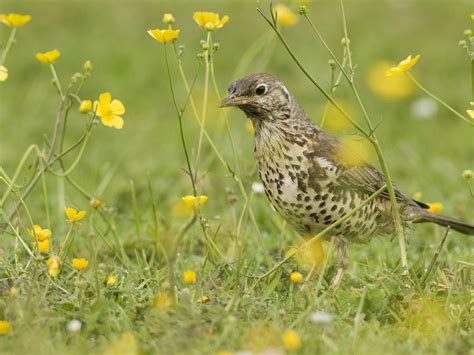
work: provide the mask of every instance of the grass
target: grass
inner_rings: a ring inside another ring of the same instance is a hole
[[[198,2],[121,2],[31,1],[2,1],[1,12],[31,13],[33,21],[19,31],[16,43],[6,62],[10,77],[0,88],[0,166],[11,175],[25,151],[32,143],[47,149],[44,136],[51,135],[58,103],[48,68],[35,61],[34,53],[57,48],[63,53],[55,66],[64,85],[88,58],[95,68],[80,94],[82,98],[97,98],[100,92],[109,91],[126,104],[125,125],[120,132],[100,125],[95,128],[80,163],[69,177],[90,194],[107,202],[100,211],[89,207],[89,201],[66,180],[48,173],[25,202],[33,222],[52,229],[53,248],[58,248],[70,229],[63,211],[65,205],[87,210],[87,218],[72,226],[73,245],[58,278],[48,277],[45,262],[29,257],[19,243],[17,233],[31,246],[28,215],[23,211],[15,226],[0,234],[1,319],[9,320],[13,331],[0,337],[3,354],[84,353],[134,354],[175,353],[259,352],[283,349],[282,333],[293,328],[303,340],[299,353],[468,353],[474,347],[472,333],[472,240],[452,231],[424,285],[426,271],[444,237],[444,229],[418,224],[409,234],[408,249],[409,273],[402,273],[396,238],[378,238],[365,245],[351,245],[349,271],[338,290],[328,286],[335,272],[332,259],[301,292],[288,278],[295,269],[306,276],[308,269],[292,260],[255,285],[256,279],[282,260],[299,239],[272,210],[265,196],[251,191],[251,184],[259,180],[252,155],[252,137],[240,112],[227,111],[230,132],[237,150],[235,160],[222,112],[216,109],[218,99],[210,83],[207,104],[206,127],[221,156],[237,174],[250,201],[248,205],[240,187],[204,138],[197,180],[198,192],[210,198],[200,209],[199,220],[191,225],[191,215],[179,205],[181,196],[192,194],[175,111],[169,88],[162,47],[147,36],[146,29],[160,27],[163,12],[173,12],[182,31],[178,44],[186,44],[183,65],[190,81],[198,66],[195,56],[205,35],[192,21],[192,12],[207,9],[231,16],[230,22],[212,36],[221,45],[215,56],[215,74],[221,96],[230,82],[245,73],[266,70],[282,78],[310,116],[318,123],[326,101],[300,72],[256,11],[254,1]],[[425,202],[442,201],[445,214],[472,221],[474,202],[460,172],[473,167],[474,147],[471,128],[442,107],[428,120],[416,119],[410,106],[424,94],[417,90],[402,100],[382,98],[370,89],[367,76],[379,60],[398,61],[410,53],[423,55],[413,72],[424,85],[462,113],[470,99],[469,64],[457,44],[465,28],[471,26],[469,5],[447,1],[383,2],[365,0],[345,2],[359,91],[378,128],[377,134],[394,180],[408,196],[421,191]],[[330,84],[329,56],[301,17],[299,25],[282,30],[305,67],[328,88]],[[343,34],[338,6],[329,0],[309,4],[309,15],[339,56]],[[200,129],[189,106],[183,116],[184,134],[192,163],[196,158]],[[64,146],[71,146],[84,131],[84,117],[73,107]],[[351,110],[358,122],[364,122],[347,85],[341,84],[334,96]],[[186,92],[173,59],[171,73],[179,105],[186,101]],[[205,73],[202,65],[193,91],[198,113],[202,108]],[[70,266],[71,257],[87,257],[90,265],[79,273]],[[34,171],[34,159],[29,159],[19,181],[24,184]],[[184,284],[182,274],[186,270],[197,271],[197,284]],[[325,312],[333,319],[328,322],[311,322],[313,312]],[[169,306],[169,282],[175,282],[178,302]],[[68,331],[68,324],[75,319],[82,323],[81,331]],[[8,33],[5,26],[0,32],[0,43],[5,43]],[[110,274],[118,280],[112,287],[105,284]],[[12,197],[4,210],[8,212],[17,200]],[[65,158],[65,166],[71,166],[76,155]],[[169,268],[170,258],[176,260],[175,270]],[[348,128],[338,134],[355,132]],[[207,295],[208,302],[197,301]]]

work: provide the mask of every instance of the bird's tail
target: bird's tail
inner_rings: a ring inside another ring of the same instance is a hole
[[[423,211],[421,215],[413,222],[418,223],[423,223],[428,222],[437,224],[443,226],[447,227],[448,226],[452,229],[464,234],[474,236],[474,225],[452,218],[437,214],[431,213],[427,211]]]

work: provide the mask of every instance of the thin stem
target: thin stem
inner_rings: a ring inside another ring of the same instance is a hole
[[[167,52],[167,45],[165,42],[164,46],[165,54],[165,60],[170,88],[174,105],[178,116],[180,135],[181,141],[183,148],[186,160],[188,170],[188,174],[190,178],[193,192],[194,195],[197,196],[197,191],[195,183],[194,175],[193,175],[190,161],[183,129],[182,118],[183,110],[180,109],[177,103],[176,98],[174,91],[170,69]]]
[[[444,101],[430,92],[417,81],[411,73],[407,72],[406,73],[416,86],[424,92],[433,99],[441,104],[446,108],[457,116],[471,126],[474,126],[474,121],[470,120],[456,110]]]
[[[448,225],[445,231],[445,233],[437,249],[429,266],[422,280],[421,281],[421,287],[424,287],[433,269],[442,250],[450,230],[450,226]]]
[[[0,65],[3,65],[5,62],[7,55],[9,52],[13,43],[14,43],[16,32],[17,28],[12,28],[10,35],[0,58]]]
[[[203,100],[202,105],[202,109],[200,121],[200,130],[197,150],[195,162],[195,174],[194,179],[197,180],[198,170],[198,166],[201,154],[203,137],[206,118],[208,99],[209,78],[210,70],[210,57],[212,52],[211,45],[211,32],[207,32],[207,38],[206,43],[207,49],[203,51],[205,63],[205,72]]]

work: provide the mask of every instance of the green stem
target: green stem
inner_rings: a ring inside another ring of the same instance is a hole
[[[208,32],[206,42],[207,50],[204,50],[205,70],[204,88],[202,108],[200,123],[201,127],[199,137],[197,150],[195,162],[195,175],[194,179],[197,180],[198,176],[198,167],[202,148],[202,144],[205,125],[207,109],[208,99],[209,76],[210,72],[210,57],[212,52],[211,45],[211,32]]]
[[[474,122],[463,115],[457,111],[443,100],[433,94],[420,84],[414,77],[411,73],[407,72],[406,73],[416,86],[424,92],[433,99],[441,104],[450,111],[468,124],[472,126],[474,126]],[[473,81],[474,79],[474,74],[473,76]]]
[[[472,94],[471,92],[472,98],[472,102],[474,102],[474,58],[472,58],[471,61],[471,86]]]
[[[65,97],[62,90],[61,85],[54,66],[55,65],[51,64],[49,66],[51,70],[53,77],[53,82],[56,87],[57,88],[61,98],[62,101],[63,99],[64,101]]]
[[[181,141],[185,156],[188,170],[188,174],[190,178],[192,186],[193,194],[197,197],[197,191],[193,174],[190,161],[185,139],[184,134],[182,120],[183,110],[180,109],[177,103],[172,82],[172,80],[169,63],[167,52],[167,45],[165,42],[164,46],[165,54],[165,60],[170,88],[172,96],[172,98],[178,117],[179,126],[180,134]]]
[[[0,58],[0,65],[3,65],[5,62],[7,55],[10,50],[15,38],[17,28],[12,28],[10,35]]]

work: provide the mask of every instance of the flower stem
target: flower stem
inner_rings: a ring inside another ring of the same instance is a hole
[[[12,45],[14,42],[17,28],[12,28],[10,35],[0,58],[0,66],[4,64],[8,53],[9,53],[10,50]]]
[[[194,195],[197,196],[197,192],[195,184],[194,175],[193,175],[190,161],[183,129],[182,118],[183,110],[180,109],[177,103],[172,82],[172,80],[169,63],[167,51],[167,45],[165,42],[164,46],[165,54],[165,60],[170,88],[174,105],[178,116],[180,135],[181,141],[185,156],[188,170],[188,174],[190,178],[193,192]]]
[[[468,124],[472,126],[474,126],[474,122],[473,122],[457,111],[443,100],[433,94],[420,84],[414,77],[411,73],[407,72],[406,73],[416,86],[424,92],[433,99],[441,104],[446,108],[457,116]],[[473,79],[474,81],[474,77],[473,75]]]

